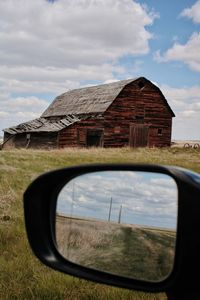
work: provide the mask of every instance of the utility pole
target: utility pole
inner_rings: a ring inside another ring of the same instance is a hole
[[[108,222],[110,222],[111,213],[112,207],[112,196],[110,202],[109,214],[108,218]]]
[[[121,219],[122,209],[122,204],[120,207],[119,214],[118,223],[120,224],[121,223]]]

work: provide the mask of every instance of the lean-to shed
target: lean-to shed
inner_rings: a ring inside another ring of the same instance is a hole
[[[43,113],[40,118],[10,128],[4,129],[4,148],[11,147],[42,148],[85,147],[95,146],[96,147],[121,147],[125,146],[138,147],[159,147],[170,146],[171,140],[172,118],[175,116],[166,99],[158,87],[144,77],[135,79],[131,79],[95,86],[72,90],[58,96]]]

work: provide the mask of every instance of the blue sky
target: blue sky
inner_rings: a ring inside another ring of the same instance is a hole
[[[79,176],[68,183],[61,191],[58,197],[57,208],[58,214],[84,218],[95,218],[101,220],[108,221],[111,199],[112,197],[112,203],[110,217],[110,221],[114,222],[118,222],[120,207],[121,209],[121,223],[128,224],[139,224],[145,226],[151,226],[176,229],[177,221],[177,207],[178,191],[175,181],[167,175],[163,174],[156,174],[148,172],[114,171],[107,171],[103,172],[96,172]]]
[[[43,0],[28,1],[20,0],[9,0],[0,2],[0,136],[3,135],[2,129],[39,117],[56,96],[70,89],[77,88],[88,85],[111,82],[117,80],[144,76],[159,86],[176,115],[173,121],[173,128],[172,135],[173,139],[195,139],[200,140],[199,126],[200,114],[200,10],[200,1],[187,0],[175,1],[153,0],[134,1],[130,0],[76,0],[72,1],[66,0],[49,1]]]
[[[194,31],[200,31],[200,26],[192,22],[186,18],[180,16],[180,14],[186,7],[190,7],[192,3],[195,3],[195,1],[181,1],[154,1],[147,1],[149,8],[154,8],[158,12],[159,16],[150,27],[150,31],[154,34],[154,38],[150,42],[150,46],[151,50],[148,55],[144,59],[142,70],[143,74],[160,85],[164,83],[169,85],[172,87],[180,87],[180,88],[184,86],[189,87],[200,83],[199,74],[190,70],[184,63],[176,62],[172,61],[167,63],[157,63],[154,58],[154,55],[158,50],[162,53],[166,51],[173,46],[175,42],[182,44],[185,44]]]

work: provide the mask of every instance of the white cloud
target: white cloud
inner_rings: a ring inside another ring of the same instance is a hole
[[[174,45],[164,53],[161,55],[159,50],[157,51],[155,55],[155,59],[159,62],[178,61],[180,61],[184,63],[189,66],[190,69],[194,71],[200,72],[200,33],[199,33],[194,32],[191,36],[188,41],[184,44],[174,43]]]
[[[8,91],[14,93],[51,93],[57,95],[63,92],[66,92],[66,90],[80,87],[79,81],[84,80],[99,80],[105,82],[105,81],[113,78],[113,72],[122,73],[124,72],[124,68],[110,64],[103,64],[101,65],[94,65],[88,66],[80,65],[75,68],[69,68],[41,67],[31,66],[33,67],[25,66],[1,66],[0,83],[0,91]]]
[[[37,112],[35,113],[41,112],[41,108],[43,110],[47,107],[48,103],[48,102],[42,99],[40,99],[34,96],[26,98],[27,97],[19,97],[13,98],[8,95],[6,95],[8,96],[0,99],[1,110],[6,112],[9,113],[13,112],[16,113],[22,110],[23,111],[30,110],[30,107],[32,112]]]
[[[117,221],[121,204],[123,207],[123,221],[127,223],[132,222],[135,218],[136,215],[140,216],[140,222],[148,222],[149,217],[153,217],[155,224],[166,218],[171,219],[171,226],[176,219],[177,203],[177,187],[175,181],[170,178],[169,176],[160,174],[153,174],[146,172],[134,172],[124,171],[120,172],[116,171],[110,172],[105,172],[93,173],[80,176],[70,182],[63,188],[58,197],[58,211],[69,215],[71,213],[78,216],[95,217],[107,220],[110,203],[112,196],[112,220]],[[88,186],[88,181],[91,184]]]
[[[174,35],[173,39],[174,43],[173,46],[161,54],[160,50],[156,51],[154,58],[157,62],[162,62],[177,61],[182,62],[188,66],[191,70],[198,72],[200,72],[200,33],[198,32],[193,32],[193,33],[189,38],[185,44],[178,43],[178,37]],[[194,23],[200,23],[200,0],[198,0],[191,8],[187,8],[182,11],[180,15],[182,17],[187,17],[192,19]]]
[[[200,118],[200,86],[195,86],[188,88],[175,88],[165,85],[161,85],[160,87],[162,91],[176,115],[176,116],[173,120],[173,138],[177,137],[180,139],[195,139],[200,140],[199,130],[199,126],[198,126]]]
[[[1,111],[0,112],[0,117],[3,118],[8,117],[9,114],[7,112]]]
[[[199,0],[190,8],[188,8],[184,9],[180,15],[180,16],[185,17],[191,18],[192,19],[194,23],[200,23],[200,0]]]
[[[22,122],[23,119],[23,122],[39,117],[44,110],[46,109],[49,104],[48,102],[42,99],[40,99],[34,96],[30,97],[19,97],[13,98],[11,95],[3,93],[0,92],[0,105],[1,109],[0,114],[0,130],[1,130],[8,127],[16,125]]]
[[[140,55],[145,54],[149,51],[148,41],[152,38],[151,34],[145,27],[152,24],[155,17],[152,13],[148,13],[140,4],[130,0],[101,0],[97,1],[75,0],[76,1],[62,0],[56,1],[52,4],[44,0],[39,0],[28,2],[25,0],[19,0],[17,7],[14,0],[8,0],[5,2],[0,2],[0,17],[1,15],[0,30],[1,47],[0,56],[0,63],[8,65],[23,65],[43,67],[51,66],[59,68],[66,68],[76,67],[81,64],[88,65],[101,64],[107,61],[112,61],[126,54]]]
[[[158,59],[169,61],[170,60],[177,60],[182,61],[189,66],[190,69],[196,71],[200,72],[200,33],[198,32],[194,32],[189,39],[185,45],[181,45],[177,43],[170,49],[161,57],[157,56]],[[189,8],[185,8],[181,13],[180,16],[190,18],[195,23],[200,23],[200,0],[198,0],[194,5]]]
[[[10,104],[19,103],[19,99],[14,99],[13,94],[21,95],[28,94],[32,95],[45,93],[53,97],[67,90],[80,87],[80,82],[95,81],[105,82],[115,79],[117,74],[126,74],[126,70],[118,65],[118,59],[126,55],[143,55],[149,52],[149,40],[153,37],[147,27],[152,24],[157,15],[135,1],[129,0],[58,0],[53,3],[45,0],[36,0],[32,1],[20,0],[9,0],[0,2],[0,95],[8,94],[7,99],[8,109],[1,98],[1,116],[5,117],[7,113],[12,114]],[[16,107],[12,120],[24,121],[28,119],[17,119],[17,113],[21,111],[21,115],[37,115],[42,112],[43,106],[42,102],[39,110],[35,112],[36,103],[30,101]],[[1,117],[0,128],[6,127]],[[137,70],[139,66],[138,61],[132,70]]]

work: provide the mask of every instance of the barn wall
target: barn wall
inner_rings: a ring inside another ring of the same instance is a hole
[[[27,136],[27,133],[19,133],[11,136],[7,134],[4,135],[4,141],[9,140],[3,145],[3,149],[16,148],[25,148],[44,149],[48,149],[57,148],[57,138],[58,134],[53,132],[53,133],[40,132],[36,133],[34,132]]]
[[[13,135],[7,134],[9,133],[4,133],[4,137],[2,147],[2,149],[9,149],[14,147],[13,139]]]
[[[92,129],[97,130],[103,130],[103,139],[102,146],[107,147],[121,147],[130,145],[130,128],[137,125],[141,126],[148,127],[147,146],[151,147],[158,146],[156,147],[170,146],[171,142],[171,133],[172,115],[167,106],[163,96],[159,90],[153,85],[150,82],[144,81],[144,84],[136,81],[136,82],[130,84],[126,87],[123,90],[108,109],[102,118],[98,119],[89,119],[75,124],[63,130],[59,134],[59,147],[74,147],[78,146],[83,147],[87,146],[87,130]]]
[[[78,146],[77,139],[77,124],[75,124],[71,126],[66,128],[59,132],[58,137],[58,143],[59,147],[74,147]]]
[[[104,120],[93,119],[89,119],[75,124],[60,131],[58,138],[59,140],[59,147],[63,148],[64,147],[86,147],[87,145],[87,131],[92,129],[94,130],[98,129],[104,131],[105,131],[104,126]],[[103,142],[102,145],[103,147]]]
[[[122,146],[129,145],[130,130],[130,126],[139,125],[137,124],[144,125],[149,127],[148,142],[148,147],[159,146],[159,147],[166,146],[170,146],[171,140],[171,124],[172,116],[164,100],[163,96],[157,88],[149,82],[144,82],[144,87],[140,82],[136,82],[129,84],[119,95],[110,107],[105,114],[105,126],[107,129],[104,138],[104,144],[110,146]],[[119,129],[118,133],[115,132]],[[161,133],[157,130],[160,129]]]

